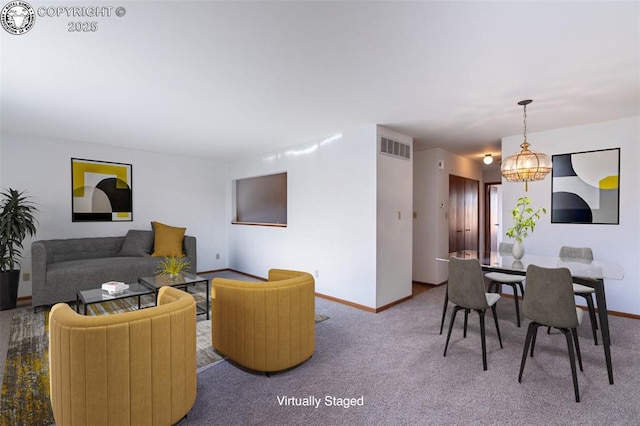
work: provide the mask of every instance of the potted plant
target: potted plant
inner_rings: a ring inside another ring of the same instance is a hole
[[[158,273],[161,275],[169,275],[172,279],[180,276],[189,270],[190,264],[189,260],[186,257],[170,256],[169,257],[165,257],[159,262],[158,267]]]
[[[16,307],[18,289],[20,274],[20,262],[18,258],[22,257],[23,241],[27,235],[32,236],[36,233],[36,220],[34,215],[37,210],[36,206],[24,192],[9,188],[1,193],[2,199],[0,203],[0,310],[12,309]]]
[[[519,198],[516,206],[512,211],[512,215],[515,222],[513,226],[506,231],[506,235],[511,238],[515,239],[512,252],[514,258],[521,259],[524,254],[524,249],[522,245],[524,239],[531,233],[533,233],[536,222],[540,218],[542,214],[546,214],[546,210],[544,207],[540,207],[536,210],[530,207],[531,201],[527,196]]]

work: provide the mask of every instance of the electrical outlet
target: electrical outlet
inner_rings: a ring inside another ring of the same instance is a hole
[[[315,277],[318,278],[319,278],[319,270],[315,270]]]
[[[26,272],[24,273],[23,274],[23,281],[30,281],[30,273]]]
[[[220,259],[220,255],[218,252],[216,255],[216,260],[219,260]]]

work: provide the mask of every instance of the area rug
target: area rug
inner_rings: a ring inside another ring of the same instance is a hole
[[[13,317],[0,399],[0,426],[29,425],[49,425],[54,423],[53,416],[49,400],[48,357],[48,310],[39,310],[35,314],[31,308],[16,309]],[[197,365],[198,369],[224,359],[211,348],[211,322],[203,315],[199,315],[196,325],[197,339]],[[137,309],[137,298],[127,298],[88,306],[87,315],[103,315]],[[142,300],[142,307],[154,305],[154,300],[149,297]],[[329,319],[324,315],[316,314],[316,323]],[[200,294],[194,293],[196,300],[201,299]]]

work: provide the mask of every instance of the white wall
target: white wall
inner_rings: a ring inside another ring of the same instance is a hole
[[[377,277],[377,286],[376,307],[379,308],[412,295],[412,238],[413,158],[407,160],[384,155],[377,155]],[[412,138],[397,133],[378,125],[377,145],[383,136],[412,146]],[[378,151],[378,145],[374,148]]]
[[[536,224],[535,232],[524,241],[525,249],[528,253],[556,255],[562,245],[591,247],[597,260],[617,262],[625,269],[624,280],[605,280],[608,310],[640,314],[640,206],[640,167],[640,151],[637,144],[640,139],[640,116],[626,119],[528,134],[530,149],[551,155],[621,147],[620,182],[620,225],[570,224],[550,224],[550,212]],[[504,231],[514,224],[510,213],[519,197],[526,195],[531,199],[533,206],[551,207],[551,175],[542,181],[530,183],[528,193],[524,193],[524,183],[510,183],[503,180],[503,203]],[[520,150],[519,145],[522,141],[522,135],[502,138],[502,150],[503,158]]]
[[[376,307],[376,125],[371,125],[359,129],[343,132],[341,137],[315,141],[234,163],[229,166],[228,197],[230,201],[232,180],[247,177],[286,171],[288,175],[288,224],[286,228],[240,225],[229,225],[229,264],[231,268],[264,277],[270,268],[287,268],[306,271],[316,275],[316,292],[369,307]],[[229,208],[227,221],[231,222],[231,212]]]
[[[448,257],[449,249],[448,220],[449,198],[449,175],[455,175],[479,181],[479,230],[484,229],[484,213],[483,179],[482,164],[446,151],[440,148],[414,152],[414,188],[413,195],[414,210],[417,216],[414,221],[413,234],[413,280],[433,284],[440,284],[446,281],[448,277],[447,264],[434,259]],[[483,238],[480,238],[480,247],[483,247]],[[444,165],[441,170],[438,166],[439,162]]]
[[[39,224],[35,240],[42,239],[125,235],[128,229],[150,229],[150,222],[156,220],[170,225],[187,227],[186,233],[197,237],[198,253],[198,271],[226,268],[228,240],[227,222],[225,217],[227,170],[226,163],[192,158],[173,156],[87,143],[81,143],[44,138],[25,137],[20,135],[3,133],[1,141],[2,156],[0,162],[2,172],[0,177],[3,187],[27,190],[37,203],[40,211],[37,216]],[[133,208],[133,222],[92,222],[80,223],[71,221],[71,157],[132,164]],[[30,241],[25,241],[25,255],[22,265],[22,272],[30,272]],[[31,295],[31,281],[20,283],[19,297]],[[220,253],[220,260],[215,260],[215,253]]]

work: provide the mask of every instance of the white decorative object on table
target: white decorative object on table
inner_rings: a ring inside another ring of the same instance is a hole
[[[129,285],[122,282],[112,281],[108,281],[110,282],[103,283],[101,288],[106,294],[111,295],[116,295],[122,293],[129,288]]]
[[[521,260],[524,255],[524,247],[521,241],[516,240],[512,248],[512,254],[514,258],[514,259]]]

